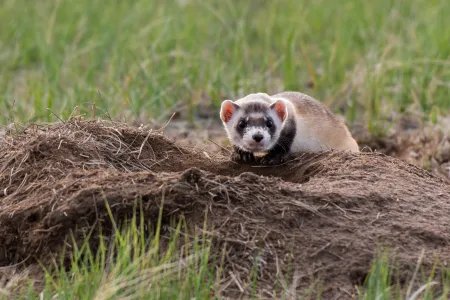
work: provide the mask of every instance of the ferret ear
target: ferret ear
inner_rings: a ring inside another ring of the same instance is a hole
[[[286,103],[282,100],[278,99],[280,100],[278,100],[270,105],[270,108],[275,111],[279,118],[283,121],[286,119],[287,115],[287,107]]]
[[[222,121],[226,122],[226,123],[231,119],[233,114],[240,108],[239,105],[236,104],[230,100],[224,100],[221,105],[220,118],[221,116]]]

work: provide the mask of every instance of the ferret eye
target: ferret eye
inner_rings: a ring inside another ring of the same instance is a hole
[[[242,129],[246,127],[246,123],[245,120],[240,120],[238,124],[239,128],[241,128]]]
[[[273,125],[272,119],[271,121],[270,119],[266,121],[266,126],[269,128],[271,128]]]

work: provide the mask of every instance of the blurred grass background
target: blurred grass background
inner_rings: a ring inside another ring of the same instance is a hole
[[[114,118],[167,120],[176,104],[184,104],[192,116],[201,100],[217,107],[224,98],[233,99],[255,91],[276,92],[283,90],[297,90],[312,95],[346,116],[348,122],[362,121],[375,131],[382,124],[381,120],[410,111],[421,114],[425,119],[433,121],[440,115],[449,113],[450,104],[450,0],[385,0],[369,1],[281,0],[275,1],[253,0],[166,0],[135,1],[61,0],[3,0],[0,4],[0,109],[3,113],[1,121],[5,125],[12,114],[16,121],[27,122],[32,120],[55,121],[55,117],[47,108],[66,119],[77,105],[82,112],[92,114],[92,106],[108,111]]]

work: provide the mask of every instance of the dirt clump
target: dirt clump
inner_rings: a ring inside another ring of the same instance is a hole
[[[124,124],[95,121],[68,121],[41,127],[31,127],[19,134],[7,133],[0,144],[0,265],[6,267],[31,257],[42,259],[59,250],[67,234],[76,229],[89,228],[108,219],[105,199],[115,215],[121,217],[130,216],[137,196],[143,198],[145,217],[155,221],[159,213],[161,200],[164,194],[163,217],[170,217],[183,215],[191,226],[203,228],[203,213],[208,210],[208,225],[214,228],[212,235],[218,248],[226,244],[228,250],[225,263],[224,282],[228,282],[223,295],[251,294],[246,282],[258,256],[258,293],[264,297],[271,297],[276,284],[276,278],[291,269],[297,274],[295,286],[299,293],[305,292],[316,278],[322,279],[322,296],[344,299],[355,295],[355,286],[363,281],[377,252],[377,246],[389,246],[396,254],[396,261],[401,279],[406,282],[411,278],[420,252],[424,248],[425,254],[422,264],[426,272],[430,272],[437,256],[442,263],[450,259],[450,234],[447,227],[450,222],[450,185],[437,176],[407,162],[378,153],[350,153],[331,151],[315,154],[304,154],[284,165],[272,167],[241,165],[231,162],[227,155],[198,150],[178,144],[148,128],[131,128]]]

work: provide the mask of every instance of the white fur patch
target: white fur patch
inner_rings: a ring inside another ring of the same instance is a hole
[[[272,119],[276,127],[276,133],[277,133],[281,132],[283,124],[283,122],[279,117],[277,113],[274,110],[270,110],[269,109],[268,114]]]
[[[245,149],[249,150],[253,152],[263,152],[268,150],[268,148],[271,144],[271,136],[267,129],[260,127],[248,127],[244,132],[244,134],[242,140],[242,144],[244,145]],[[257,134],[262,134],[263,138],[260,142],[256,142],[253,137],[253,136]]]
[[[259,118],[263,118],[264,116],[264,114],[262,113],[250,113],[248,116],[248,118],[255,118],[255,119]]]
[[[270,134],[266,129],[259,127],[248,127],[244,132],[242,139],[238,143],[240,147],[248,151],[255,152],[265,152],[273,146],[271,139]],[[256,134],[261,134],[264,138],[259,142],[255,141],[252,137]]]
[[[301,117],[296,117],[296,135],[293,142],[291,146],[291,153],[302,152],[316,152],[329,150],[329,148],[310,131],[304,121]]]

